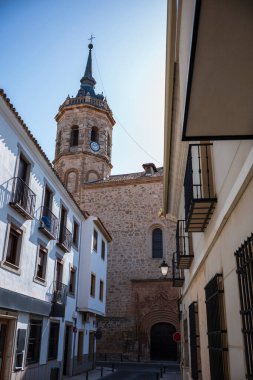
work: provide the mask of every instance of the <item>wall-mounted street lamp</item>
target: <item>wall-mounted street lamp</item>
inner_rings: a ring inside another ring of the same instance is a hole
[[[164,278],[164,280],[167,276],[169,268],[168,264],[164,261],[166,260],[163,260],[162,264],[158,267],[161,269],[161,272]]]

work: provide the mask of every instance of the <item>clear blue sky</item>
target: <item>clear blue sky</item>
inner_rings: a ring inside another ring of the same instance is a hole
[[[54,156],[56,125],[54,118],[60,105],[68,94],[75,96],[79,88],[81,78],[85,69],[88,51],[88,39],[91,33],[95,34],[93,54],[93,75],[97,81],[96,92],[104,92],[117,122],[114,128],[112,158],[113,174],[141,171],[144,162],[154,162],[158,167],[163,161],[164,84],[165,60],[166,0],[0,0],[0,87],[4,89],[14,106],[37,139],[48,156],[52,160]],[[133,138],[152,156],[157,159],[159,164],[141,150],[127,135],[120,123],[124,126]]]

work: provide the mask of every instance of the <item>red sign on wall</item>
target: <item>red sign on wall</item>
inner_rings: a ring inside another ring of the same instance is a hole
[[[179,342],[181,341],[181,333],[180,332],[176,332],[173,334],[173,338],[174,342],[178,343]]]

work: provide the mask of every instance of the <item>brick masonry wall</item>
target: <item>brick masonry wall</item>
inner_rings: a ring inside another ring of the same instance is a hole
[[[175,250],[175,222],[158,217],[158,212],[162,205],[162,192],[163,188],[162,177],[145,177],[141,183],[135,180],[125,180],[121,184],[113,183],[106,185],[82,185],[80,204],[82,209],[99,216],[112,235],[113,241],[109,244],[108,263],[106,318],[100,321],[100,325],[103,331],[103,338],[98,342],[98,352],[140,352],[148,354],[150,329],[153,323],[166,322],[174,324],[178,329],[177,308],[178,289],[171,287],[171,283],[163,280],[159,283],[152,281],[162,276],[159,267],[163,259],[152,259],[152,229],[159,226],[163,231],[164,258],[169,265],[172,259],[172,254]],[[144,323],[147,315],[149,315],[150,322]],[[154,309],[155,301],[159,299],[159,301]],[[170,276],[172,275],[170,267]]]

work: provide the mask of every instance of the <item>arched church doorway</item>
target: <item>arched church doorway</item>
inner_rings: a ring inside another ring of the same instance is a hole
[[[166,323],[158,323],[153,325],[151,329],[150,343],[150,356],[151,360],[166,360],[177,361],[177,344],[173,340],[173,335],[175,331],[176,333],[176,328],[172,324]]]

